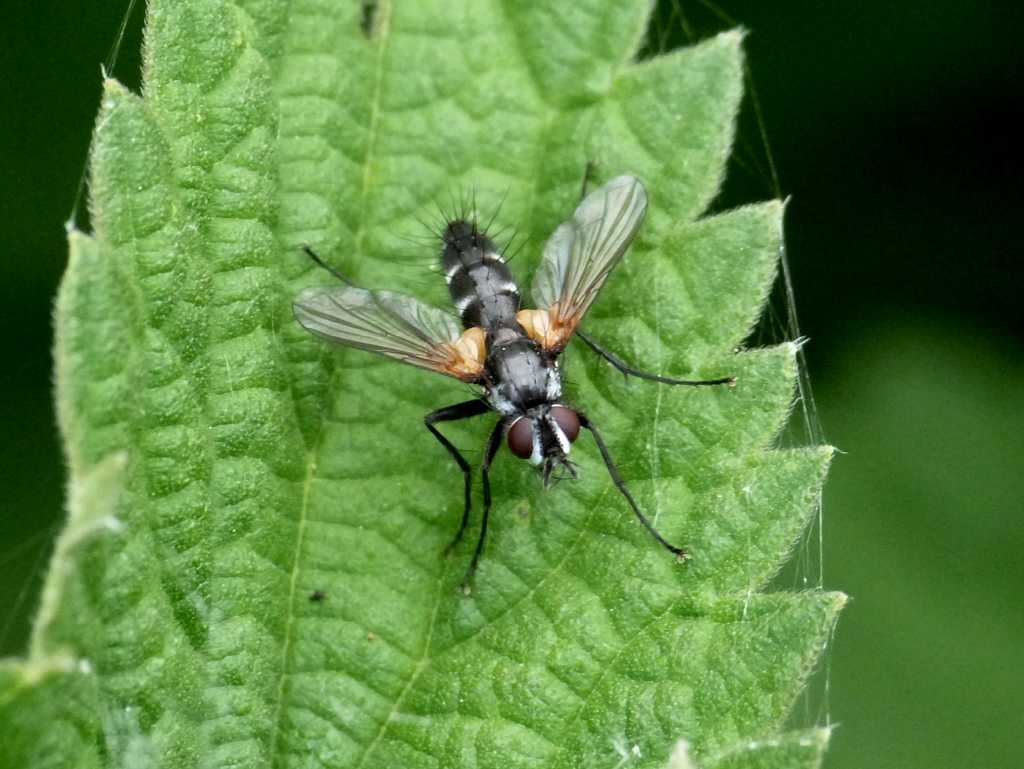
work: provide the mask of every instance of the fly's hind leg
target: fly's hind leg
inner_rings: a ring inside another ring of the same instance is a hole
[[[581,330],[577,330],[575,335],[581,339],[586,345],[625,375],[672,385],[702,386],[707,385],[726,385],[733,387],[736,383],[736,377],[732,376],[707,380],[685,380],[672,378],[636,369],[625,362],[620,358],[603,347],[597,342]]]
[[[467,527],[471,506],[471,467],[456,447],[435,427],[435,423],[459,420],[481,415],[490,411],[489,407],[483,400],[475,399],[439,409],[428,414],[424,418],[425,426],[446,449],[456,462],[464,476],[464,510],[459,528],[454,538],[445,550],[446,555],[459,543]]]

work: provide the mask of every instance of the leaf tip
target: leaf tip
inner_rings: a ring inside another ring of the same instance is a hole
[[[104,77],[102,92],[96,126],[95,142],[108,124],[114,114],[124,105],[137,97],[124,85],[114,78]]]
[[[849,601],[849,595],[840,591],[827,591],[823,596],[825,603],[825,610],[833,623]]]
[[[812,744],[817,746],[823,749],[827,746],[831,739],[832,733],[837,724],[829,724],[823,726],[817,727],[811,730],[809,735],[806,739]]]
[[[775,221],[779,222],[780,228],[786,212],[788,208],[790,200],[789,196],[782,198],[777,198],[765,201],[762,205],[766,215]]]
[[[739,26],[737,27],[720,33],[710,40],[712,46],[722,49],[727,54],[729,58],[734,59],[737,66],[742,68],[744,56],[743,48],[749,31],[743,27]]]
[[[118,101],[131,96],[131,92],[126,86],[116,79],[108,76],[103,78],[102,95],[103,97],[102,106],[109,109],[115,107]]]
[[[818,453],[822,461],[822,464],[827,468],[831,463],[837,451],[835,447],[826,443],[825,445],[820,445],[815,447],[816,452]]]
[[[810,341],[810,337],[802,336],[795,339],[784,342],[783,346],[787,354],[790,358],[795,360],[797,356]]]
[[[741,25],[734,28],[720,33],[714,38],[724,45],[729,47],[740,48],[748,35],[750,31]]]

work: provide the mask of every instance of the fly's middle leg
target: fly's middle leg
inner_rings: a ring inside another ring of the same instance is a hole
[[[613,366],[627,376],[634,376],[638,378],[673,385],[705,386],[710,385],[727,385],[734,388],[736,382],[736,377],[732,376],[706,380],[686,380],[667,377],[638,369],[625,362],[620,358],[603,347],[595,340],[580,330],[576,330],[576,335],[589,347]]]

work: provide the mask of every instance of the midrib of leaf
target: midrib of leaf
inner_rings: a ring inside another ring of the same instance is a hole
[[[367,147],[362,170],[360,201],[360,224],[354,239],[356,263],[364,257],[363,241],[366,234],[366,223],[369,219],[368,196],[371,184],[373,162],[379,124],[380,105],[384,76],[384,64],[390,40],[391,0],[378,0],[373,34],[376,51],[373,88],[371,97]]]
[[[314,447],[307,455],[300,514],[290,578],[285,639],[282,651],[281,672],[268,752],[271,759],[278,754],[278,742],[287,694],[287,683],[291,670],[291,653],[295,621],[297,583],[313,484],[323,444],[320,439],[322,432],[318,431]],[[375,21],[372,31],[376,51],[367,145],[362,165],[361,184],[359,199],[360,223],[353,239],[356,263],[364,257],[363,246],[369,214],[369,191],[371,183],[374,152],[377,136],[385,59],[390,38],[391,0],[378,0]],[[401,701],[401,695],[392,709],[397,709]],[[382,735],[387,723],[386,719],[381,728]],[[410,681],[408,686],[412,685],[418,673]]]
[[[281,655],[281,669],[269,743],[269,756],[277,755],[278,741],[286,696],[288,674],[290,670],[296,607],[297,583],[302,546],[304,541],[306,524],[309,507],[309,501],[316,468],[316,455],[319,451],[320,444],[317,440],[316,450],[307,454],[305,475],[303,483],[300,512],[293,554],[293,563],[290,576],[286,613],[286,624]]]
[[[434,630],[443,593],[443,586],[447,568],[444,568],[438,580],[436,592],[427,627],[426,635],[421,654],[409,679],[395,700],[387,715],[382,721],[377,733],[358,758],[357,769],[361,769],[384,737],[392,720],[399,712],[403,702],[430,663],[430,653]]]
[[[371,187],[384,81],[384,67],[391,36],[391,0],[379,0],[371,43],[375,50],[367,145],[362,164],[360,192],[359,196],[360,224],[353,237],[354,255],[353,263],[357,265],[368,257],[363,247],[370,219],[370,205],[369,192]],[[288,642],[283,653],[282,673],[278,694],[277,713],[269,751],[272,761],[278,754],[278,740],[288,692],[287,680],[291,672],[290,644],[295,618],[296,582],[301,563],[301,551],[316,469],[323,446],[318,434],[314,450],[307,460],[307,480],[303,496],[300,529],[297,539],[292,572],[288,614]],[[355,765],[361,767],[385,733],[391,718],[398,710],[406,694],[412,687],[427,664],[434,623],[441,598],[443,573],[439,578],[422,652],[413,672],[405,686],[395,700],[387,716],[382,720],[376,736],[365,748]]]

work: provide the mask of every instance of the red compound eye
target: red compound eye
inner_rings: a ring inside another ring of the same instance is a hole
[[[577,414],[572,410],[563,406],[557,405],[551,407],[550,413],[570,443],[574,442],[578,435],[580,430],[580,422]]]
[[[524,417],[519,417],[512,425],[509,429],[507,435],[507,442],[509,447],[513,454],[520,458],[527,459],[531,457],[533,450],[533,433],[531,420]]]

